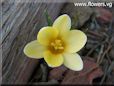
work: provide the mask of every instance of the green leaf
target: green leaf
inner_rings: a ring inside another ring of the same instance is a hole
[[[45,15],[48,26],[52,26],[53,23],[51,18],[48,13],[46,9],[44,13]]]

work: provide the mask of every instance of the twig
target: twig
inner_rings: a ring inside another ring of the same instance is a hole
[[[109,37],[112,37],[113,31],[113,20],[112,20],[109,25],[108,33]]]
[[[112,62],[109,67],[109,69],[107,63],[106,65],[105,72],[103,77],[100,83],[100,85],[103,83],[107,75],[109,75],[113,69],[114,65],[114,62]]]
[[[98,64],[103,53],[104,45],[101,45],[100,51],[97,59],[97,62]]]
[[[107,74],[110,74],[114,67],[114,60],[110,65],[108,69]]]
[[[89,56],[97,47],[101,45],[101,43],[99,43],[93,47],[87,54],[86,56]]]
[[[96,36],[94,37],[98,36],[96,37],[101,37],[103,36],[95,32],[87,30],[89,31],[86,31],[90,34]]]
[[[103,54],[99,63],[100,65],[102,63],[103,59],[107,53],[108,53],[111,48],[111,45],[108,45],[107,49],[105,50]]]
[[[100,83],[100,85],[103,84],[104,81],[106,77],[107,73],[108,65],[106,63],[105,71],[104,75]]]
[[[108,61],[110,65],[112,61],[111,60],[107,52],[106,56],[108,60]]]

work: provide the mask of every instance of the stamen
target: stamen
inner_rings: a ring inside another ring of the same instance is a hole
[[[51,45],[54,46],[55,46],[55,43],[52,42]]]
[[[64,49],[64,47],[58,47],[58,49]]]
[[[61,43],[61,40],[55,40],[55,42],[56,44]]]
[[[50,45],[52,46],[50,48],[52,52],[56,53],[60,53],[64,51],[64,49],[63,42],[60,40],[57,39],[55,40],[53,42],[52,41]]]
[[[62,46],[62,44],[58,44],[58,46]]]
[[[59,48],[56,46],[54,46],[54,49],[57,50]]]

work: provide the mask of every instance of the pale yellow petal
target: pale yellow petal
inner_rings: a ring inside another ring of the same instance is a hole
[[[69,53],[63,55],[64,57],[64,65],[70,69],[75,71],[79,71],[83,69],[83,62],[81,58],[78,54],[74,53],[75,54],[67,54]]]
[[[65,39],[66,47],[66,51],[70,53],[78,52],[79,50],[83,48],[86,43],[87,39],[87,35],[86,37],[85,33],[81,32],[83,31],[77,30],[73,30],[69,31],[69,35],[68,33],[67,36],[63,39]]]
[[[43,52],[45,51],[45,47],[43,47],[43,46],[39,44],[37,40],[33,41],[29,43],[24,47],[24,51],[25,55],[26,55],[31,58],[35,58],[38,59],[43,57]]]
[[[57,38],[59,31],[57,29],[50,27],[43,27],[38,33],[37,38],[38,42],[44,45],[49,45],[50,41],[56,38]]]
[[[71,21],[70,17],[66,14],[64,14],[60,16],[54,21],[53,26],[54,27],[58,29],[59,29],[59,30],[62,35],[65,31],[70,30],[71,26]]]
[[[60,55],[55,55],[50,52],[51,51],[46,51],[44,54],[44,60],[47,62],[48,66],[53,67],[57,67],[63,64],[63,56],[59,54]]]

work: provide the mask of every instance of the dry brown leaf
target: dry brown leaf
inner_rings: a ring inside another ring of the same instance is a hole
[[[98,20],[103,23],[107,23],[111,21],[112,19],[112,13],[108,10],[104,8],[100,7],[98,7],[96,8],[97,18]]]
[[[73,71],[69,70],[68,71],[61,84],[92,84],[93,80],[94,79],[103,75],[103,73],[101,69],[94,61],[90,59],[86,59],[85,61],[84,59],[84,69],[82,71],[78,72]]]
[[[84,66],[83,70],[78,72],[76,71],[69,70],[65,67],[63,66],[55,68],[51,70],[49,76],[49,80],[54,80],[52,79],[60,81],[63,81],[59,83],[64,84],[92,84],[92,83],[94,79],[102,76],[103,74],[103,73],[100,67],[95,63],[93,59],[89,58],[86,58],[84,61]]]
[[[65,76],[63,76],[66,70],[67,72],[68,69],[66,67],[62,66],[55,68],[50,71],[49,76],[49,80],[54,80],[52,79],[59,80],[63,80],[61,79]]]

